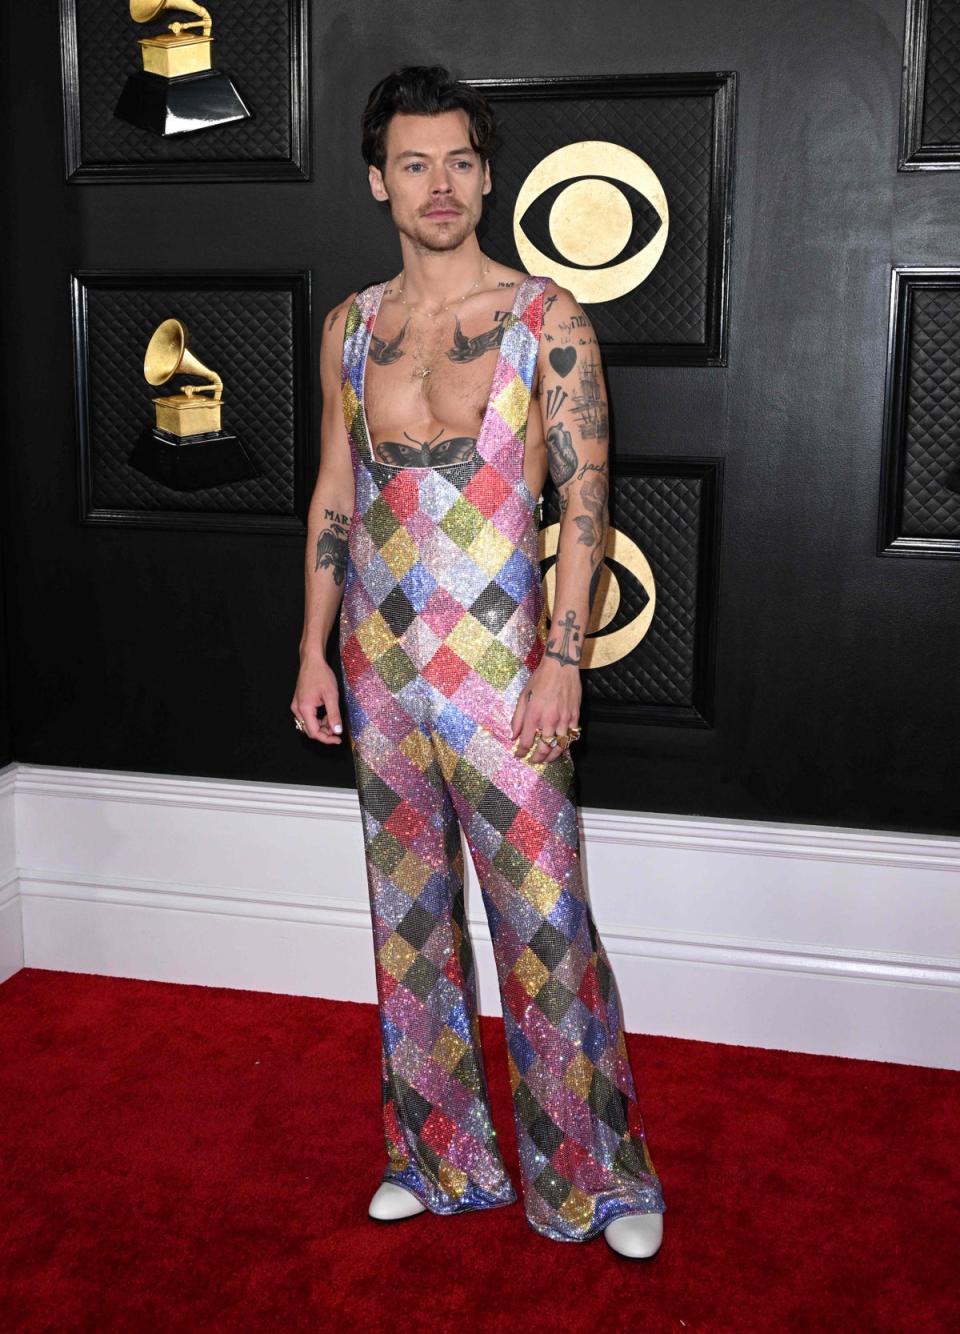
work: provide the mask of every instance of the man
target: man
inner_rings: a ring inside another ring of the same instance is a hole
[[[320,468],[309,514],[300,673],[291,707],[298,728],[323,745],[343,744],[343,714],[325,646],[342,598],[339,638],[346,708],[360,800],[374,933],[381,1028],[382,1105],[388,1164],[368,1212],[380,1220],[501,1206],[517,1199],[495,1141],[480,1042],[473,957],[464,910],[461,829],[470,845],[490,925],[502,998],[526,1217],[532,1229],[554,1240],[584,1241],[602,1232],[613,1249],[632,1258],[651,1256],[660,1245],[665,1205],[646,1141],[624,1037],[619,993],[582,883],[570,745],[579,735],[580,656],[608,528],[607,401],[593,326],[569,290],[486,258],[475,237],[484,195],[491,191],[492,112],[480,93],[437,67],[407,67],[388,76],[370,94],[363,118],[363,150],[373,197],[389,205],[404,261],[400,275],[347,297],[326,318],[320,356],[323,411]],[[549,472],[559,492],[561,513],[553,619],[549,627],[539,570],[536,502]]]

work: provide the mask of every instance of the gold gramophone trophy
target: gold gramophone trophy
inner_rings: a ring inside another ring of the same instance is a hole
[[[164,137],[200,130],[249,117],[251,113],[242,100],[231,79],[211,66],[212,20],[209,11],[192,0],[129,0],[130,18],[139,23],[147,23],[169,10],[189,12],[200,16],[198,21],[169,23],[167,31],[137,40],[141,49],[142,69],[129,77],[115,109],[115,116]]]
[[[207,367],[188,350],[189,336],[185,323],[177,318],[167,318],[153,331],[144,358],[144,378],[152,385],[164,384],[178,373],[203,377],[209,384],[184,384],[178,393],[154,399],[155,425],[144,429],[130,458],[131,465],[152,479],[176,490],[196,490],[255,477],[259,474],[238,437],[220,428],[223,383],[218,374]]]

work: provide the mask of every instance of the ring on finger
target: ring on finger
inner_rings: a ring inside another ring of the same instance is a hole
[[[298,731],[305,731],[305,727],[301,719],[298,716],[295,720],[295,726]]]

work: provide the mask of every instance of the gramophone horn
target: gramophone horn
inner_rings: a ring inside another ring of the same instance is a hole
[[[129,6],[131,18],[140,23],[149,22],[167,10],[179,10],[198,14],[201,18],[209,19],[209,12],[193,0],[129,0]]]
[[[144,357],[144,376],[148,383],[155,385],[163,384],[177,373],[196,375],[208,379],[216,386],[222,387],[222,382],[218,374],[207,367],[187,349],[189,338],[188,329],[184,322],[175,318],[168,318],[159,325],[151,337]]]

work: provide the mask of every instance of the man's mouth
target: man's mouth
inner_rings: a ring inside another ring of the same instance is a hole
[[[427,212],[425,216],[435,218],[443,218],[459,216],[460,210],[444,206],[435,208]]]

